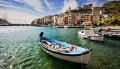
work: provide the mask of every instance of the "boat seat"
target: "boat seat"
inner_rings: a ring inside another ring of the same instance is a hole
[[[48,44],[44,43],[42,43],[46,48],[50,48],[50,46]]]
[[[65,53],[65,50],[57,50],[57,52],[64,53]]]
[[[64,48],[58,44],[54,44],[48,45],[50,44],[46,43],[46,41],[42,41],[42,44],[47,48],[52,49],[50,50],[56,51],[62,53],[70,53],[71,51],[70,52],[69,47],[64,47]]]
[[[57,50],[54,46],[50,45],[47,44],[43,42],[42,44],[46,47],[52,50],[57,51]]]
[[[48,44],[47,41],[48,40],[42,40],[42,43],[47,44]]]

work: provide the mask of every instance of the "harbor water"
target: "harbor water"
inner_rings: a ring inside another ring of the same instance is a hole
[[[43,27],[24,26],[0,26],[0,69],[84,69],[120,69],[120,40],[116,40],[111,38],[105,38],[103,43],[86,40],[79,37],[77,32],[80,30],[84,29],[82,28],[61,28]],[[44,32],[44,36],[50,38],[65,42],[79,46],[86,48],[92,48],[92,53],[91,58],[88,64],[89,65],[84,66],[81,64],[74,63],[59,59],[52,56],[44,52],[40,47],[38,43],[39,39],[39,34],[40,32]]]

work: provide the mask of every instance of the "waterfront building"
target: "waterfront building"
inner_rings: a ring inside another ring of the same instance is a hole
[[[56,16],[55,14],[55,20],[54,21],[55,25],[59,26],[58,25],[58,21],[59,23],[58,19],[59,19],[58,13]]]
[[[68,9],[67,11],[66,9],[66,12],[55,15],[49,16],[45,16],[44,18],[40,18],[38,21],[38,24],[43,25],[54,25],[61,26],[65,25],[72,26],[82,25],[86,25],[90,26],[92,23],[96,23],[96,24],[100,22],[101,21],[106,20],[104,19],[108,19],[108,16],[105,14],[103,13],[106,11],[99,9],[102,7],[93,7],[93,3],[90,4],[82,6],[84,7],[79,7],[75,9],[72,9],[72,11],[70,6]],[[33,21],[36,22],[36,21],[37,20]]]
[[[75,26],[79,24],[78,21],[79,23],[78,14],[80,13],[74,13],[74,24]]]
[[[59,25],[62,26],[64,25],[64,15],[65,14],[61,13],[59,15]]]
[[[86,26],[90,26],[93,21],[93,15],[91,14],[85,14],[84,17],[84,23],[82,23]]]
[[[58,15],[57,18],[57,25],[60,25],[60,15]]]
[[[52,22],[53,20],[52,24],[54,27],[55,23],[55,15],[52,16]]]
[[[44,25],[44,18],[41,18],[41,25]]]
[[[46,16],[44,19],[44,24],[47,25],[52,25],[52,16]]]
[[[76,14],[78,13],[72,12],[71,19],[71,25],[74,26],[75,25],[75,21],[77,21],[77,15]]]
[[[65,12],[64,15],[64,25],[68,25],[68,12]]]
[[[103,21],[109,19],[109,18],[108,14],[105,14],[105,10],[100,10],[100,21]]]
[[[71,12],[71,7],[69,7],[68,10],[68,12]]]
[[[102,14],[102,20],[106,20],[110,18],[109,17],[108,14],[104,14],[103,16]]]
[[[57,25],[58,21],[58,15],[53,15],[52,18],[52,24],[53,26]]]
[[[35,19],[34,23],[32,24],[37,25],[38,19]]]
[[[78,21],[78,25],[83,25],[84,18],[83,14],[79,13],[78,14],[78,18],[77,16]]]
[[[52,25],[53,22],[52,17],[53,16],[49,16],[49,25]]]
[[[72,13],[70,11],[68,14],[68,25],[72,25]]]
[[[44,20],[44,24],[47,25],[48,25],[48,21],[49,21],[47,16],[45,16]]]
[[[99,23],[100,19],[101,21],[100,16],[101,16],[100,11],[100,7],[94,7],[93,10],[93,22],[98,23]]]
[[[67,12],[68,20],[68,24],[69,26],[73,26],[75,21],[74,20],[75,16],[74,18],[74,14],[71,10],[71,8],[70,6]]]
[[[41,24],[41,19],[39,17],[36,22],[36,23],[39,27]]]

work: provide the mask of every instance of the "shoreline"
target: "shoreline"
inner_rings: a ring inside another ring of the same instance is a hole
[[[48,27],[61,28],[84,28],[84,26],[66,26],[68,27],[62,26],[50,26],[44,25],[46,26],[35,26],[38,27]],[[120,26],[106,26],[104,27],[94,27],[96,28],[109,29],[119,29],[120,31]],[[0,25],[1,26],[12,26],[10,25]],[[92,28],[90,27],[85,27],[88,28]]]
[[[120,30],[120,26],[107,26],[105,27],[96,27],[98,28],[107,29],[111,29]]]

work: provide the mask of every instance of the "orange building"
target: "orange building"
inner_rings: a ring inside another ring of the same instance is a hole
[[[41,18],[41,25],[44,25],[44,18]]]
[[[64,25],[68,25],[68,18],[67,11],[64,15]]]
[[[78,13],[74,13],[74,22],[75,20],[74,25],[77,25],[79,20],[78,17]]]
[[[90,25],[93,21],[93,15],[84,15],[84,25]]]

